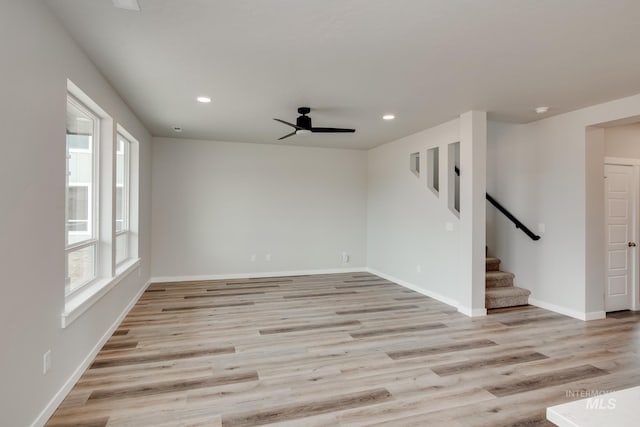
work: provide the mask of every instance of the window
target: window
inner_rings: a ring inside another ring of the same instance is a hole
[[[131,141],[119,132],[117,135],[116,150],[115,219],[114,224],[116,244],[116,264],[118,265],[130,257],[130,229],[131,205],[130,201],[131,173]]]
[[[137,141],[111,118],[103,109],[71,82],[67,79],[66,150],[65,222],[65,308],[62,314],[62,324],[65,328],[140,265],[138,254],[139,147]]]
[[[67,101],[66,136],[66,210],[66,231],[65,235],[66,261],[66,279],[65,294],[70,295],[95,279],[97,274],[98,240],[98,215],[96,191],[97,187],[97,179],[99,120],[96,115],[84,105],[72,96],[68,96]]]

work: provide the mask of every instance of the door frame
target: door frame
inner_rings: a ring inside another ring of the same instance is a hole
[[[609,157],[604,157],[604,165],[611,165],[628,166],[632,167],[633,172],[632,181],[632,193],[633,197],[632,204],[633,209],[632,216],[632,240],[639,244],[631,257],[632,298],[631,305],[631,310],[636,311],[640,310],[640,278],[638,273],[640,265],[640,242],[638,239],[638,231],[640,228],[640,219],[638,214],[640,211],[640,197],[639,193],[640,187],[640,159],[631,158]],[[607,223],[606,204],[605,204],[604,220],[605,234]],[[603,291],[604,303],[604,308],[606,313],[606,287]],[[606,258],[608,244],[605,240],[604,254]],[[605,266],[608,265],[605,257]]]

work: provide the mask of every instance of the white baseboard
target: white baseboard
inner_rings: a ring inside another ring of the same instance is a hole
[[[439,294],[425,289],[406,281],[371,268],[367,268],[366,271],[393,282],[426,296],[437,300],[451,306],[455,308],[459,308],[459,305],[457,301],[448,297]]]
[[[91,351],[46,406],[31,425],[31,427],[43,427],[47,421],[62,402],[82,375],[90,365],[100,350],[118,327],[123,320],[139,299],[150,284],[148,281],[138,292],[134,298],[130,302],[112,324]]]
[[[329,269],[307,270],[280,271],[274,272],[257,272],[245,273],[223,274],[202,275],[180,276],[165,276],[153,277],[149,280],[152,283],[177,282],[184,281],[221,280],[258,278],[267,277],[283,277],[290,276],[311,275],[326,274],[349,273],[365,272],[368,270],[364,267],[357,267],[353,268],[339,268]]]
[[[458,306],[458,311],[463,314],[464,314],[469,317],[483,317],[487,316],[487,312],[486,308],[483,308],[473,309],[469,307],[463,306],[459,305],[461,306]]]
[[[604,311],[595,311],[593,312],[586,312],[584,318],[585,321],[595,320],[602,319],[606,318],[606,312]]]
[[[529,297],[529,304],[548,310],[584,321],[602,319],[606,317],[606,313],[604,311],[586,312],[582,312],[575,310],[569,308],[533,298]]]

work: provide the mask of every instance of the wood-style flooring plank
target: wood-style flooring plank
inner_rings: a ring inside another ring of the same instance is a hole
[[[183,351],[157,352],[145,354],[116,357],[110,357],[100,358],[100,354],[89,368],[94,369],[117,366],[158,362],[171,361],[169,360],[196,358],[198,357],[234,353],[235,347],[217,347],[215,348],[209,348]]]
[[[96,390],[89,395],[89,400],[106,399],[123,399],[167,393],[198,389],[241,382],[258,381],[258,372],[254,372],[238,373],[228,375],[205,377],[186,380],[180,380],[156,382],[137,386],[130,386],[107,389]]]
[[[590,365],[583,365],[575,367],[531,376],[523,380],[516,380],[493,386],[487,388],[487,391],[498,397],[502,397],[537,389],[575,381],[609,374],[609,372]]]
[[[282,406],[266,410],[239,414],[234,414],[222,418],[222,427],[243,427],[261,425],[284,421],[309,417],[320,414],[358,407],[370,405],[390,399],[392,395],[386,390],[382,388],[367,391],[338,396],[322,400],[317,400],[301,403]]]
[[[464,342],[450,344],[436,345],[431,346],[398,351],[391,351],[386,353],[394,360],[414,357],[427,356],[442,353],[448,353],[498,345],[495,342],[487,339],[481,339],[479,340],[475,340]]]

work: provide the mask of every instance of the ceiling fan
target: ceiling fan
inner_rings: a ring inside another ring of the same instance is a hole
[[[280,119],[274,118],[274,120],[292,127],[295,129],[292,133],[285,135],[277,140],[281,140],[294,135],[313,133],[351,133],[355,132],[355,129],[338,128],[320,127],[313,127],[312,124],[311,118],[306,115],[312,110],[308,107],[299,107],[297,112],[301,115],[297,119],[295,125],[286,121]]]

